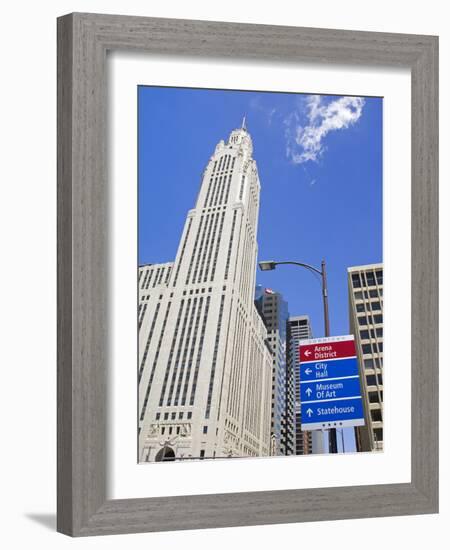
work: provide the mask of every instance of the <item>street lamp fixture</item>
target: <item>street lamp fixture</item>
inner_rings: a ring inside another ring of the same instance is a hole
[[[261,261],[260,263],[259,261],[259,266],[262,271],[267,271],[274,270],[276,266],[276,262],[272,261]]]
[[[329,320],[328,301],[327,276],[326,275],[326,265],[324,260],[322,260],[320,269],[309,264],[292,261],[263,261],[259,262],[260,271],[270,271],[275,269],[277,265],[295,265],[306,269],[320,276],[322,285],[322,292],[324,315],[324,323],[325,335],[326,337],[330,336]]]

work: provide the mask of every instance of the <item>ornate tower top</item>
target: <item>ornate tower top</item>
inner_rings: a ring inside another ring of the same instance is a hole
[[[228,145],[234,146],[232,145],[243,146],[248,151],[251,156],[253,151],[252,141],[251,137],[247,129],[246,124],[246,116],[244,115],[242,122],[241,127],[232,131],[228,139]]]

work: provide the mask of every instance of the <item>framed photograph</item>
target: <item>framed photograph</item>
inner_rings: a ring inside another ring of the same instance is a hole
[[[72,13],[58,19],[58,531],[74,536],[266,524],[438,512],[438,308],[438,209],[438,37]]]

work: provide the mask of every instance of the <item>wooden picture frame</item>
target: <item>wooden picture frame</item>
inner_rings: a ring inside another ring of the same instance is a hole
[[[58,483],[57,530],[75,536],[268,524],[429,513],[438,512],[438,37],[230,23],[75,13],[58,18]],[[106,407],[108,316],[108,190],[106,148],[106,52],[125,49],[156,54],[203,56],[377,66],[410,67],[412,87],[412,183],[412,336],[411,479],[410,483],[115,500],[107,500]]]

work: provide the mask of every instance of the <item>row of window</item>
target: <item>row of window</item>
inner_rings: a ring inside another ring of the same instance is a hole
[[[375,289],[370,289],[368,292],[367,290],[363,291],[356,291],[354,292],[354,296],[355,300],[362,300],[363,298],[367,299],[372,298],[378,298],[379,296],[383,296],[383,290],[382,288],[379,288]]]
[[[383,318],[382,314],[376,314],[374,315],[367,315],[358,317],[358,322],[360,326],[365,326],[369,324],[382,324],[383,320]]]
[[[381,342],[376,343],[378,344],[372,343],[374,344],[363,344],[362,346],[362,350],[364,355],[369,354],[374,354],[381,353],[383,350],[383,343]]]
[[[233,215],[233,219],[232,223],[230,239],[228,248],[226,264],[225,273],[224,279],[227,280],[228,276],[231,257],[233,241],[234,239],[235,223],[236,225],[237,210],[234,210]]]
[[[173,286],[175,287],[177,282],[179,271],[180,270],[184,255],[186,246],[189,236],[192,224],[192,218],[190,218],[188,224],[184,241],[182,247],[174,279]]]
[[[382,338],[383,336],[383,328],[381,327],[376,327],[378,328],[367,330],[360,330],[360,336],[361,340],[363,340],[371,338],[375,339],[376,338]]]
[[[365,369],[372,369],[376,367],[378,368],[382,368],[383,364],[382,359],[382,357],[375,357],[371,358],[365,358],[364,361],[364,365]]]
[[[220,339],[220,335],[222,323],[223,310],[224,308],[225,294],[222,294],[219,312],[216,334],[214,350],[213,351],[213,358],[211,368],[210,379],[205,414],[205,418],[209,419],[212,399],[212,394],[214,383],[215,372],[219,345]]]
[[[383,385],[383,380],[382,375],[383,374],[380,373],[376,374],[372,374],[366,375],[366,380],[367,386],[376,386],[378,380],[378,385]]]
[[[359,288],[369,286],[383,285],[383,274],[382,270],[377,270],[375,271],[368,271],[361,273],[353,273],[351,274],[353,288]]]
[[[149,303],[139,304],[138,321],[138,328],[140,329],[142,325],[143,320]]]
[[[382,307],[381,308],[381,303],[378,301],[371,301],[373,302],[369,302],[356,304],[356,311],[359,312],[363,312],[372,310],[373,311],[381,311]]]
[[[217,225],[219,213],[214,213],[206,216],[206,221],[200,241],[196,257],[195,267],[191,283],[196,283],[196,278],[200,267],[200,274],[202,271],[204,266],[204,262],[206,255],[212,229],[214,222]],[[197,282],[201,282],[201,274],[200,276]],[[203,260],[201,263],[200,261],[203,252]]]
[[[178,405],[178,403],[185,366],[190,342],[190,338],[194,321],[196,310],[197,298],[192,299],[188,299],[188,303],[183,323],[183,328],[181,334],[176,359],[172,371],[172,376],[167,399],[167,405],[170,406],[171,404],[177,376],[179,370],[178,382],[174,404],[174,405]],[[184,349],[182,352],[182,345],[184,341]],[[186,332],[186,340],[183,339]],[[199,317],[197,314],[197,321],[199,321]],[[191,315],[189,315],[191,309]]]
[[[146,271],[141,287],[142,290],[147,290],[150,288],[150,284],[152,280],[153,274],[156,274],[153,280],[152,289],[156,286],[161,284],[164,274],[166,274],[165,283],[167,283],[169,278],[172,266],[164,266],[157,268],[151,268]]]
[[[138,382],[141,378],[147,357],[150,345],[154,331],[155,326],[158,316],[160,308],[161,302],[158,302],[152,321],[143,355],[142,357],[138,375]]]
[[[171,306],[171,302],[168,303],[159,338],[150,376],[148,382],[145,396],[141,411],[140,420],[141,421],[143,420],[145,415],[148,403],[151,387],[157,364],[159,356],[161,345],[165,331],[165,329]]]
[[[181,412],[170,412],[172,413],[167,412],[163,413],[159,412],[156,413],[155,418],[156,421],[162,420],[176,420],[178,416],[178,420],[183,420],[185,412],[183,411],[179,411]],[[192,416],[192,411],[187,411],[186,414],[186,418],[191,420]]]
[[[178,335],[181,320],[185,304],[185,300],[181,300],[179,307],[175,325],[175,328],[172,336],[172,340],[164,378],[161,392],[160,397],[159,406],[162,406],[168,381],[172,363],[173,356],[175,352],[175,347]]]

